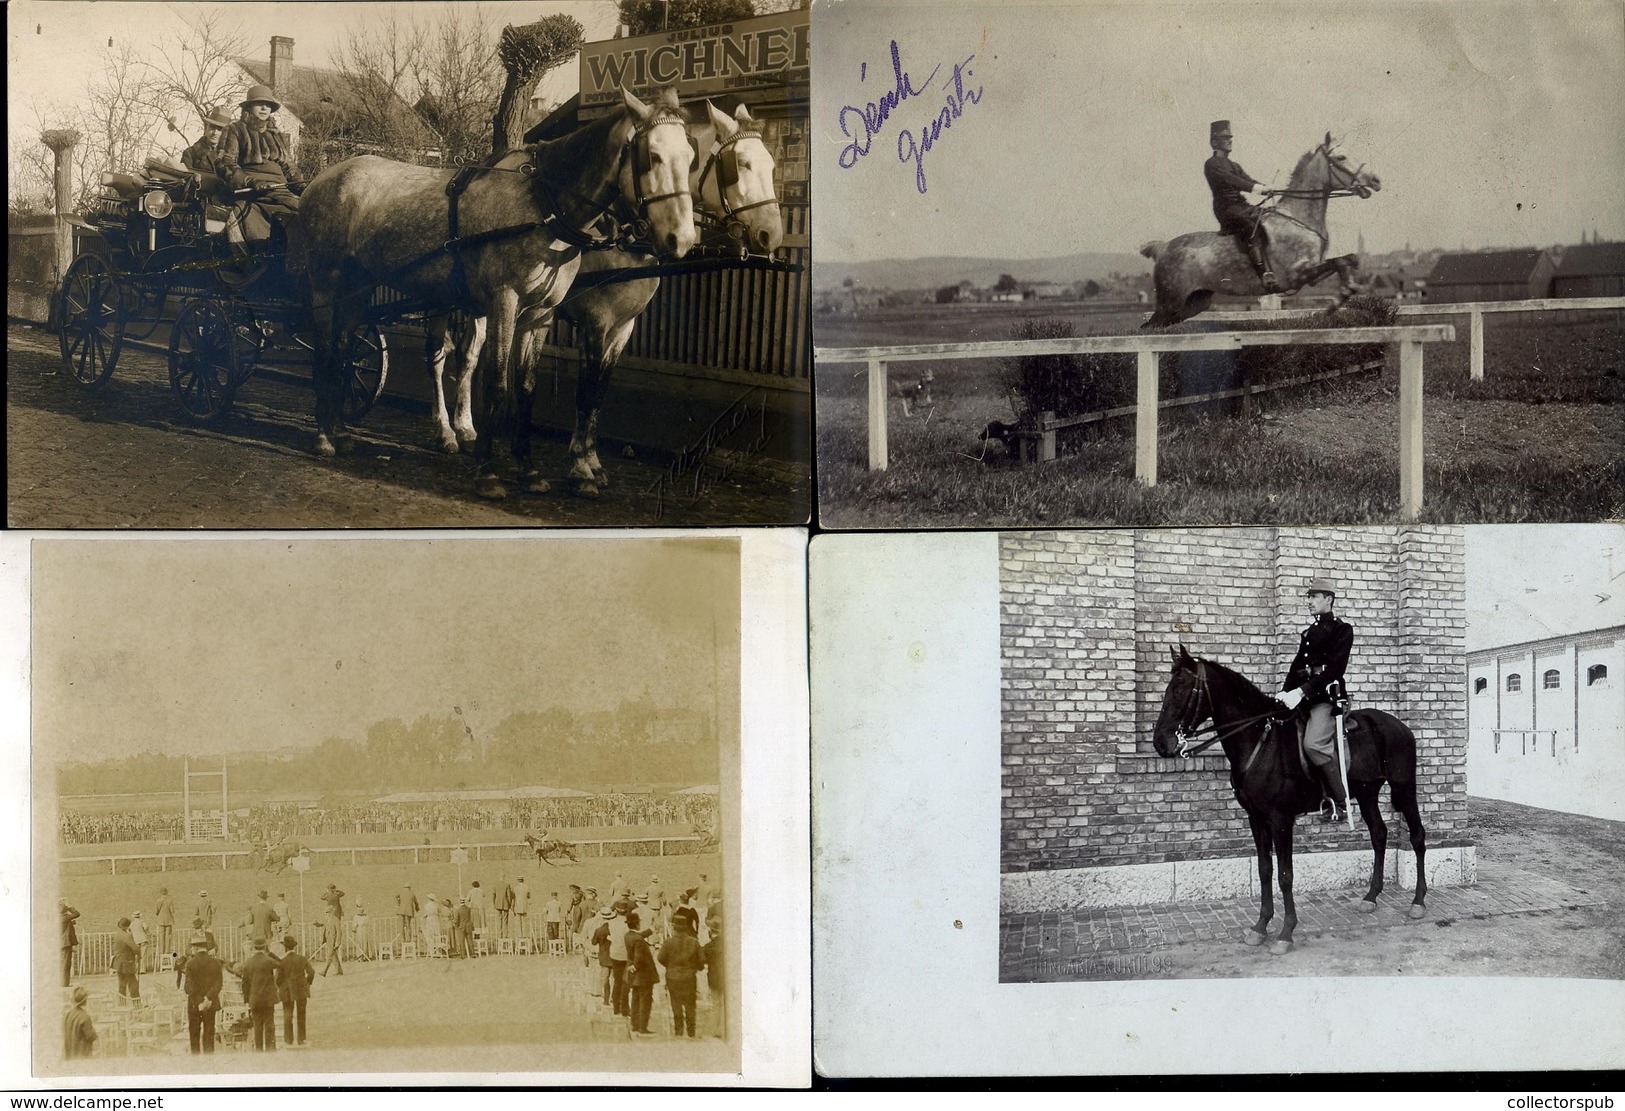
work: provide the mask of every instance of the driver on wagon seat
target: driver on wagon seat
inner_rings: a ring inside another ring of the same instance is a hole
[[[1275,275],[1269,270],[1265,255],[1266,235],[1260,217],[1260,207],[1249,203],[1242,194],[1262,189],[1265,196],[1273,196],[1276,192],[1255,179],[1229,157],[1234,142],[1229,120],[1219,120],[1210,124],[1210,143],[1213,153],[1204,166],[1204,175],[1213,197],[1213,212],[1219,223],[1221,232],[1233,235],[1260,277],[1266,291],[1272,293],[1280,291]]]
[[[220,141],[223,133],[233,123],[225,107],[216,107],[203,117],[204,136],[186,149],[181,156],[182,165],[196,174],[204,194],[215,198],[224,192],[226,173],[220,148]]]
[[[271,234],[270,217],[297,213],[299,205],[297,194],[304,189],[294,169],[291,146],[286,134],[277,128],[273,115],[281,106],[268,86],[256,85],[249,89],[240,105],[242,117],[225,128],[221,141],[221,163],[232,189],[254,188],[254,194],[238,211],[243,237],[250,242],[268,240]]]
[[[1315,620],[1301,634],[1299,648],[1276,700],[1290,709],[1300,710],[1300,727],[1306,752],[1327,783],[1327,791],[1333,805],[1329,816],[1322,812],[1323,822],[1341,821],[1348,804],[1342,784],[1335,748],[1334,698],[1347,697],[1342,683],[1353,641],[1353,628],[1332,613],[1336,590],[1326,582],[1316,580],[1308,588],[1309,609]]]

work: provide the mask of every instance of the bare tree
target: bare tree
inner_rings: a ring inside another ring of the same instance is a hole
[[[531,92],[544,75],[578,53],[584,40],[584,31],[580,23],[571,16],[556,13],[531,24],[504,27],[498,53],[507,74],[492,130],[492,151],[499,156],[518,146],[524,133],[524,116]]]
[[[413,72],[420,95],[415,107],[441,138],[446,164],[461,165],[477,162],[490,148],[493,118],[505,77],[495,51],[498,33],[492,18],[477,5],[449,5],[441,9],[439,19],[427,27],[425,47]]]
[[[153,96],[145,62],[132,44],[127,42],[105,49],[98,68],[99,75],[92,83],[75,127],[83,133],[87,160],[97,167],[93,180],[82,182],[81,197],[85,197],[85,187],[90,187],[92,196],[101,171],[132,171],[142,165],[153,135],[164,116],[153,107]]]
[[[144,61],[149,92],[154,110],[167,119],[172,129],[182,135],[184,145],[202,131],[197,119],[213,108],[231,102],[240,91],[243,75],[236,59],[249,53],[249,41],[239,25],[228,23],[220,11],[204,11],[189,18],[187,31],[174,33],[158,43],[154,54]],[[191,118],[177,120],[177,115],[189,114]]]
[[[409,133],[405,116],[411,114],[407,107],[415,101],[414,75],[429,38],[424,26],[391,15],[375,20],[369,28],[345,39],[338,64],[349,94],[342,109],[350,115],[355,132],[373,143],[388,146],[415,146],[418,136]]]

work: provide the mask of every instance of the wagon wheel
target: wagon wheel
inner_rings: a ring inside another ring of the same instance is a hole
[[[217,422],[229,410],[239,379],[239,352],[242,342],[234,322],[222,306],[208,300],[193,300],[184,307],[172,331],[169,352],[170,384],[178,402],[190,418],[199,423]]]
[[[346,387],[342,408],[343,419],[348,423],[359,421],[370,411],[383,391],[387,378],[389,364],[387,342],[384,335],[375,324],[366,324],[349,334],[346,339],[343,353]]]
[[[57,308],[60,348],[65,367],[76,385],[93,392],[104,389],[113,374],[123,341],[123,296],[106,260],[97,255],[84,255],[73,262],[64,277]]]

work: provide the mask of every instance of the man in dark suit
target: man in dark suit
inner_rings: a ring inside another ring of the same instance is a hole
[[[81,914],[65,900],[61,900],[59,905],[61,923],[62,980],[64,988],[70,984],[74,954],[74,950],[78,943],[75,921]]]
[[[139,949],[129,931],[130,918],[119,918],[113,940],[113,953],[112,966],[117,976],[118,994],[136,1001],[140,1000],[139,970]]]
[[[280,918],[268,901],[268,892],[262,889],[258,894],[258,899],[250,908],[245,923],[249,928],[250,941],[257,939],[269,942],[273,935],[275,927]]]
[[[648,1035],[654,985],[659,982],[658,970],[647,937],[648,930],[643,928],[639,913],[633,910],[626,915],[625,947],[627,952],[626,975],[630,991],[630,1019],[632,1033]]]
[[[705,966],[705,958],[692,925],[694,919],[687,915],[674,914],[672,918],[673,934],[662,945],[658,955],[659,964],[665,965],[667,990],[672,1010],[674,1036],[696,1037],[695,1016],[697,993],[697,973]]]
[[[285,952],[278,968],[279,995],[283,1006],[283,1031],[285,1045],[304,1045],[306,1040],[306,1008],[315,971],[309,960],[297,951],[297,939],[289,934],[282,940]]]
[[[1312,582],[1307,591],[1313,623],[1301,633],[1298,652],[1292,661],[1277,700],[1289,708],[1299,710],[1304,748],[1327,782],[1332,807],[1329,817],[1323,813],[1323,821],[1342,821],[1347,804],[1335,749],[1334,697],[1347,697],[1343,681],[1353,642],[1353,628],[1332,613],[1336,590],[1326,582]]]
[[[242,982],[245,1002],[249,1009],[256,1050],[274,1051],[276,1047],[275,1036],[275,1007],[280,998],[277,980],[278,961],[267,952],[266,940],[257,938],[252,941],[253,952],[234,969]]]
[[[1204,175],[1212,194],[1214,215],[1219,222],[1221,231],[1234,237],[1258,273],[1267,292],[1277,292],[1279,288],[1274,274],[1269,271],[1265,253],[1266,239],[1258,207],[1249,203],[1242,194],[1265,188],[1266,195],[1273,193],[1229,158],[1233,145],[1233,134],[1228,120],[1213,121],[1210,127],[1210,146],[1213,153],[1204,165]]]
[[[191,1053],[213,1053],[216,1040],[216,1018],[220,1005],[220,995],[223,985],[223,963],[210,951],[208,938],[200,931],[193,934],[189,944],[189,954],[184,961],[189,1040]]]

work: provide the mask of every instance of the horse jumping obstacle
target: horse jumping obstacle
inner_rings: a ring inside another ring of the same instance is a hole
[[[1135,478],[1149,487],[1157,484],[1158,358],[1162,352],[1238,350],[1249,346],[1331,345],[1397,343],[1400,357],[1400,497],[1402,517],[1411,522],[1419,516],[1423,501],[1423,344],[1454,341],[1456,329],[1448,324],[1192,334],[1134,335],[814,349],[815,364],[867,363],[868,371],[869,470],[885,470],[888,463],[887,428],[887,365],[893,362],[1063,354],[1135,353],[1137,359]]]

